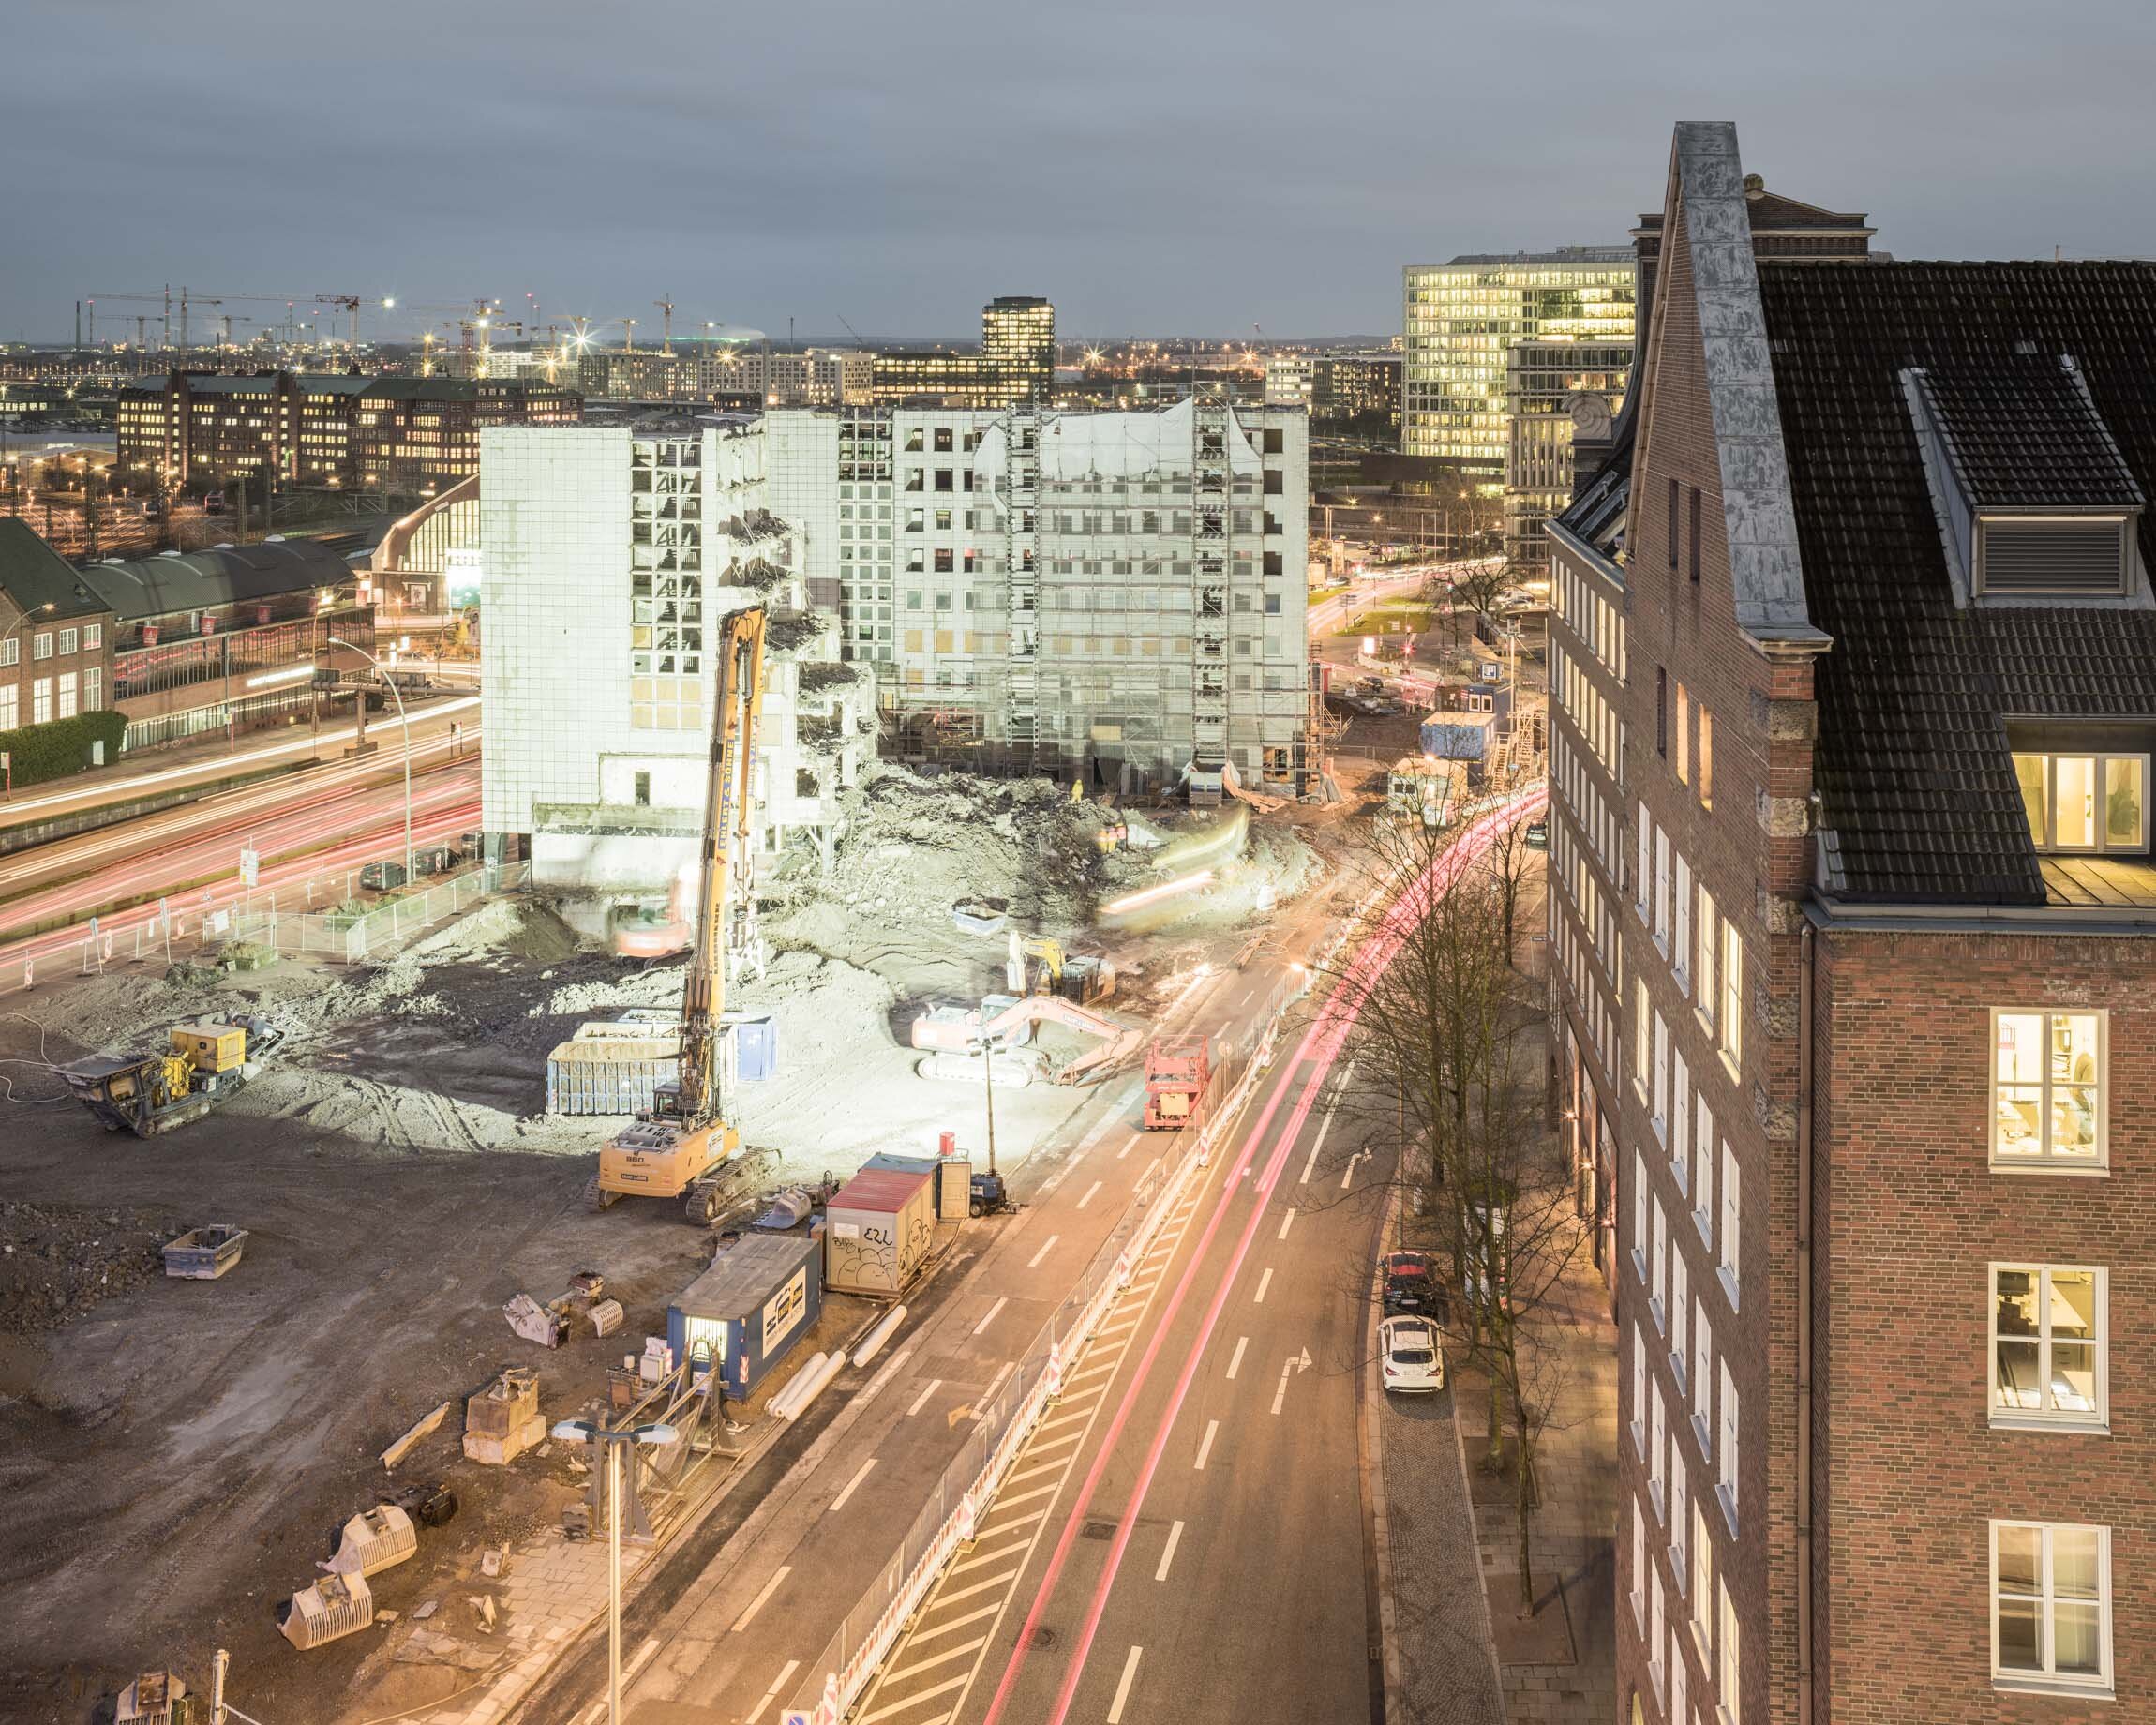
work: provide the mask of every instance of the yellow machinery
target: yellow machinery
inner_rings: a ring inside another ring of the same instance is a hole
[[[728,617],[718,668],[701,855],[702,870],[684,995],[678,1079],[655,1088],[653,1107],[605,1143],[588,1195],[594,1208],[606,1208],[624,1195],[681,1199],[692,1222],[714,1221],[726,1198],[728,1182],[720,1175],[740,1146],[738,1131],[726,1119],[726,1102],[716,1056],[716,1036],[725,998],[727,919],[735,848],[749,838],[756,725],[760,711],[766,612],[759,605]]]
[[[71,1091],[111,1131],[129,1131],[145,1139],[203,1117],[259,1073],[261,1058],[283,1041],[282,1033],[260,1017],[247,1016],[227,1020],[196,1022],[171,1027],[167,1050],[143,1056],[92,1055],[59,1069]]]
[[[1008,991],[1018,996],[1032,992],[1054,993],[1060,982],[1065,968],[1065,952],[1059,941],[1052,938],[1035,935],[1025,935],[1014,930],[1010,933],[1006,968]],[[1039,984],[1029,986],[1028,960],[1038,960],[1041,967]]]

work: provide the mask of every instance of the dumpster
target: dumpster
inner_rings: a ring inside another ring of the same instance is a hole
[[[239,1261],[248,1238],[248,1231],[227,1224],[207,1224],[181,1235],[160,1248],[167,1276],[187,1279],[219,1279]]]
[[[826,1284],[832,1291],[895,1298],[911,1279],[931,1248],[936,1224],[934,1162],[917,1162],[911,1166],[866,1166],[828,1201],[826,1208]]]
[[[822,1309],[821,1240],[806,1235],[749,1235],[720,1253],[711,1267],[670,1303],[667,1314],[667,1340],[676,1359],[691,1359],[698,1372],[715,1368],[728,1396],[744,1400],[815,1323]]]

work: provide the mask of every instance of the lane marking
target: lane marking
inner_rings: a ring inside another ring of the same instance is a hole
[[[1006,1485],[1015,1484],[1026,1479],[1065,1465],[1064,1459],[1052,1459],[1045,1462],[1007,1474],[1002,1483]]]
[[[998,1494],[998,1504],[1002,1507],[1013,1507],[1056,1492],[1060,1489],[1060,1480],[1030,1489],[1007,1497]]]
[[[1371,1156],[1373,1152],[1366,1149],[1350,1156],[1343,1171],[1341,1188],[1344,1192],[1350,1188],[1354,1173],[1358,1164]]]
[[[1217,1433],[1219,1423],[1218,1418],[1208,1421],[1194,1463],[1194,1471],[1203,1471],[1205,1466],[1210,1448]]]
[[[1270,1412],[1277,1417],[1281,1411],[1285,1393],[1295,1363],[1292,1359],[1283,1368],[1277,1384],[1275,1395]]]
[[[761,1608],[783,1583],[790,1572],[791,1566],[783,1566],[778,1568],[731,1626],[731,1633],[742,1633]]]
[[[961,1686],[969,1681],[969,1673],[964,1673],[868,1715],[861,1721],[861,1725],[869,1725],[933,1699]]]
[[[1048,1253],[1059,1240],[1059,1235],[1052,1234],[1027,1263],[1026,1268],[1030,1269],[1038,1267]]]
[[[1130,1649],[1107,1716],[1107,1725],[1120,1725],[1124,1709],[1131,1688],[1142,1653],[1141,1645],[1133,1644]]]
[[[944,1596],[936,1602],[937,1608],[1003,1584],[1020,1572],[1016,1569],[1011,1569],[1000,1575],[971,1585],[965,1589]]]
[[[1178,1519],[1173,1522],[1156,1574],[1156,1582],[1166,1582],[1185,1523]]]
[[[1333,1119],[1338,1104],[1337,1101],[1326,1110],[1308,1159],[1299,1178],[1298,1183],[1308,1183],[1316,1168],[1319,1154]]]
[[[790,1659],[784,1666],[771,1687],[759,1700],[751,1714],[751,1718],[760,1718],[801,1665],[800,1659]]]
[[[912,1347],[902,1350],[889,1360],[856,1399],[856,1405],[864,1405],[875,1398],[891,1381],[911,1357]]]
[[[1236,1376],[1249,1342],[1248,1335],[1238,1338],[1225,1374],[1227,1380],[1234,1380]]]
[[[1105,1360],[1097,1365],[1089,1366],[1071,1375],[1065,1382],[1071,1383],[1104,1372],[1112,1372],[1119,1364],[1120,1360]]]
[[[907,1638],[907,1645],[950,1632],[994,1614],[1002,1609],[1000,1602],[993,1602],[943,1624],[929,1628],[918,1630]],[[931,1606],[925,1610],[935,1609]]]
[[[1253,1303],[1263,1303],[1273,1273],[1271,1268],[1267,1268],[1263,1273],[1253,1298]]]
[[[660,1642],[658,1638],[654,1637],[645,1642],[623,1669],[622,1676],[624,1687],[633,1679],[658,1651]]]
[[[1132,1135],[1122,1149],[1117,1153],[1116,1160],[1120,1161],[1126,1158],[1130,1152],[1143,1139],[1145,1134],[1141,1132]]]
[[[997,1298],[971,1332],[973,1336],[979,1337],[1009,1303],[1006,1296]]]
[[[985,1391],[974,1404],[973,1417],[976,1421],[984,1418],[1005,1381],[1014,1370],[1014,1363],[1007,1361],[1001,1366]]]
[[[983,1636],[889,1673],[882,1681],[887,1685],[896,1684],[951,1659],[961,1658],[985,1644],[987,1637]]]
[[[1100,1191],[1103,1182],[1097,1178],[1078,1202],[1074,1208],[1085,1209],[1092,1199]]]
[[[942,1385],[943,1380],[937,1379],[929,1381],[907,1411],[908,1416],[917,1415]]]
[[[831,1504],[827,1512],[835,1514],[840,1511],[876,1464],[876,1458],[871,1457],[863,1462],[853,1478]]]
[[[1068,1443],[1074,1442],[1081,1434],[1074,1432],[1042,1442],[1036,1439],[1028,1444],[1027,1448],[1029,1453],[1059,1448]]]
[[[1287,1210],[1279,1232],[1276,1237],[1277,1240],[1284,1241],[1288,1235],[1290,1227],[1297,1212],[1292,1208]]]

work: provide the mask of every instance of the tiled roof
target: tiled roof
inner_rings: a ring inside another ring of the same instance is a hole
[[[1872,263],[1759,271],[1811,617],[1834,640],[1817,665],[1820,722],[1815,775],[1839,875],[1836,890],[1871,900],[2042,904],[2046,896],[2011,763],[2003,717],[2156,718],[2156,612],[2070,607],[1957,610],[1938,522],[1898,374],[1908,367],[1965,380],[2014,370],[2026,343],[2039,355],[2072,354],[2134,482],[2147,493],[2156,473],[2156,265],[2119,262]],[[2156,523],[2145,513],[2138,527],[2143,568],[2156,567]]]
[[[0,517],[0,590],[25,614],[51,604],[53,620],[102,614],[107,608],[72,566],[22,518]]]
[[[2139,507],[2146,499],[2069,355],[2018,353],[1984,355],[1973,368],[1920,368],[1915,374],[1929,402],[1964,495],[1975,509],[2019,510],[2051,508]]]

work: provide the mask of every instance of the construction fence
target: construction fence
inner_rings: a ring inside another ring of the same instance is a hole
[[[529,862],[478,867],[437,878],[422,889],[398,894],[361,909],[280,910],[274,898],[265,906],[250,906],[232,916],[229,939],[273,950],[281,954],[324,957],[334,962],[357,963],[394,952],[437,924],[463,913],[489,896],[523,888],[529,882]],[[352,881],[348,881],[340,906],[351,902]]]
[[[949,1464],[878,1579],[846,1616],[792,1705],[814,1725],[837,1725],[862,1696],[906,1625],[953,1557],[971,1541],[1000,1483],[1041,1419],[1061,1394],[1065,1374],[1134,1274],[1156,1234],[1241,1112],[1283,1035],[1288,1012],[1303,996],[1301,985],[1288,982],[1275,998],[1258,1045],[1214,1071],[1201,1104],[1201,1122],[1163,1139],[1162,1154],[1138,1179],[1131,1199],[1080,1279],[1017,1362],[976,1406],[976,1422],[961,1452]]]

